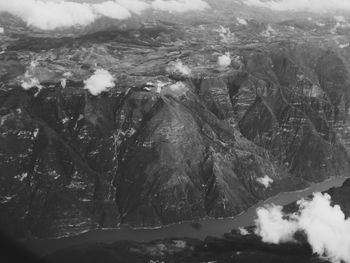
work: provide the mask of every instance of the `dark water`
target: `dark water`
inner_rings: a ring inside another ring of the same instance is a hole
[[[243,213],[233,218],[217,219],[205,219],[195,222],[185,222],[154,229],[137,229],[125,228],[115,229],[95,230],[84,233],[77,236],[57,239],[45,239],[41,240],[35,239],[26,241],[25,246],[37,253],[42,255],[53,252],[53,251],[75,245],[89,242],[96,243],[112,243],[121,240],[144,241],[149,241],[157,239],[172,238],[192,238],[203,239],[208,236],[212,236],[219,237],[235,228],[250,226],[254,225],[254,220],[256,216],[256,208],[269,204],[282,205],[282,206],[308,196],[315,192],[320,192],[325,191],[333,187],[340,187],[347,178],[341,177],[336,177],[320,183],[314,184],[307,189],[299,191],[286,193],[282,193],[278,195],[261,202],[250,208]]]

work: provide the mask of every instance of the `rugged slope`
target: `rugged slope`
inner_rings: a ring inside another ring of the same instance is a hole
[[[96,27],[75,35],[62,32],[51,34],[24,30],[23,25],[11,17],[6,19],[5,34],[0,36],[3,51],[0,55],[0,118],[0,169],[1,173],[0,196],[1,225],[15,236],[59,237],[101,227],[116,227],[122,224],[141,227],[162,225],[185,220],[236,215],[260,200],[280,192],[304,188],[311,182],[322,181],[330,176],[346,176],[350,168],[348,150],[349,72],[347,58],[350,54],[348,47],[339,47],[348,41],[345,28],[334,33],[332,21],[328,21],[329,30],[309,21],[267,24],[251,19],[243,23],[226,16],[217,21],[189,15],[173,22],[151,21],[129,21],[126,27],[105,21],[98,21]],[[92,96],[84,87],[84,81],[98,68],[108,69],[116,78],[115,87],[97,96]],[[232,60],[228,67],[217,66],[217,57],[229,51]],[[36,86],[25,91],[20,83],[30,83],[33,79],[37,80]],[[172,65],[181,61],[191,71],[174,69]],[[258,181],[266,176],[274,181],[270,186]],[[110,25],[109,29],[100,30],[99,24]],[[319,44],[320,35],[326,40]]]

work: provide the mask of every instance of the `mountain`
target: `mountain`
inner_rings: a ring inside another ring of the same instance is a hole
[[[346,176],[349,172],[349,62],[350,52],[349,25],[346,19],[341,22],[332,17],[321,17],[300,18],[269,14],[265,20],[259,19],[265,14],[246,7],[230,12],[221,6],[203,16],[199,13],[190,13],[179,16],[158,12],[122,21],[101,18],[86,27],[48,32],[29,27],[17,18],[7,14],[0,19],[4,32],[0,37],[1,52],[0,57],[0,169],[1,173],[0,194],[0,225],[14,236],[47,238],[75,235],[91,229],[110,228],[126,225],[136,227],[155,227],[183,221],[211,217],[230,217],[240,213],[258,202],[281,192],[298,190],[333,176]],[[85,81],[93,75],[98,68],[106,70],[115,77],[114,86],[94,97],[85,87]]]

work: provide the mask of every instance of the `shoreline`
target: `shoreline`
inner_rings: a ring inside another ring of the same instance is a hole
[[[261,200],[256,204],[243,212],[233,217],[223,218],[205,218],[197,220],[185,221],[158,227],[136,228],[129,227],[97,229],[93,230],[89,230],[73,236],[45,239],[33,239],[21,240],[20,243],[32,251],[43,255],[51,253],[57,250],[84,243],[104,243],[108,244],[123,240],[127,240],[139,242],[147,242],[155,240],[171,238],[194,238],[202,240],[208,236],[221,237],[232,230],[241,227],[253,226],[257,208],[267,204],[286,205],[302,198],[306,197],[315,192],[322,192],[332,188],[341,186],[349,177],[331,177],[320,183],[314,183],[305,189],[289,192],[280,193],[265,200]],[[193,224],[198,224],[198,227],[194,227]]]

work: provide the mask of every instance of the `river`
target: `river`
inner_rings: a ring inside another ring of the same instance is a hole
[[[334,187],[340,187],[347,178],[341,177],[335,177],[320,183],[315,183],[306,189],[298,191],[285,193],[281,193],[264,201],[258,203],[239,215],[231,218],[217,219],[205,219],[194,222],[183,222],[158,228],[152,228],[148,229],[142,228],[138,229],[126,228],[94,230],[76,236],[53,239],[32,239],[24,242],[25,246],[36,253],[42,255],[50,253],[56,250],[84,243],[111,243],[122,240],[143,241],[149,241],[158,239],[173,238],[192,238],[203,239],[208,236],[219,237],[235,228],[251,226],[254,225],[254,220],[256,216],[256,208],[269,204],[282,205],[286,205],[300,199],[308,196],[315,192],[322,192]]]

